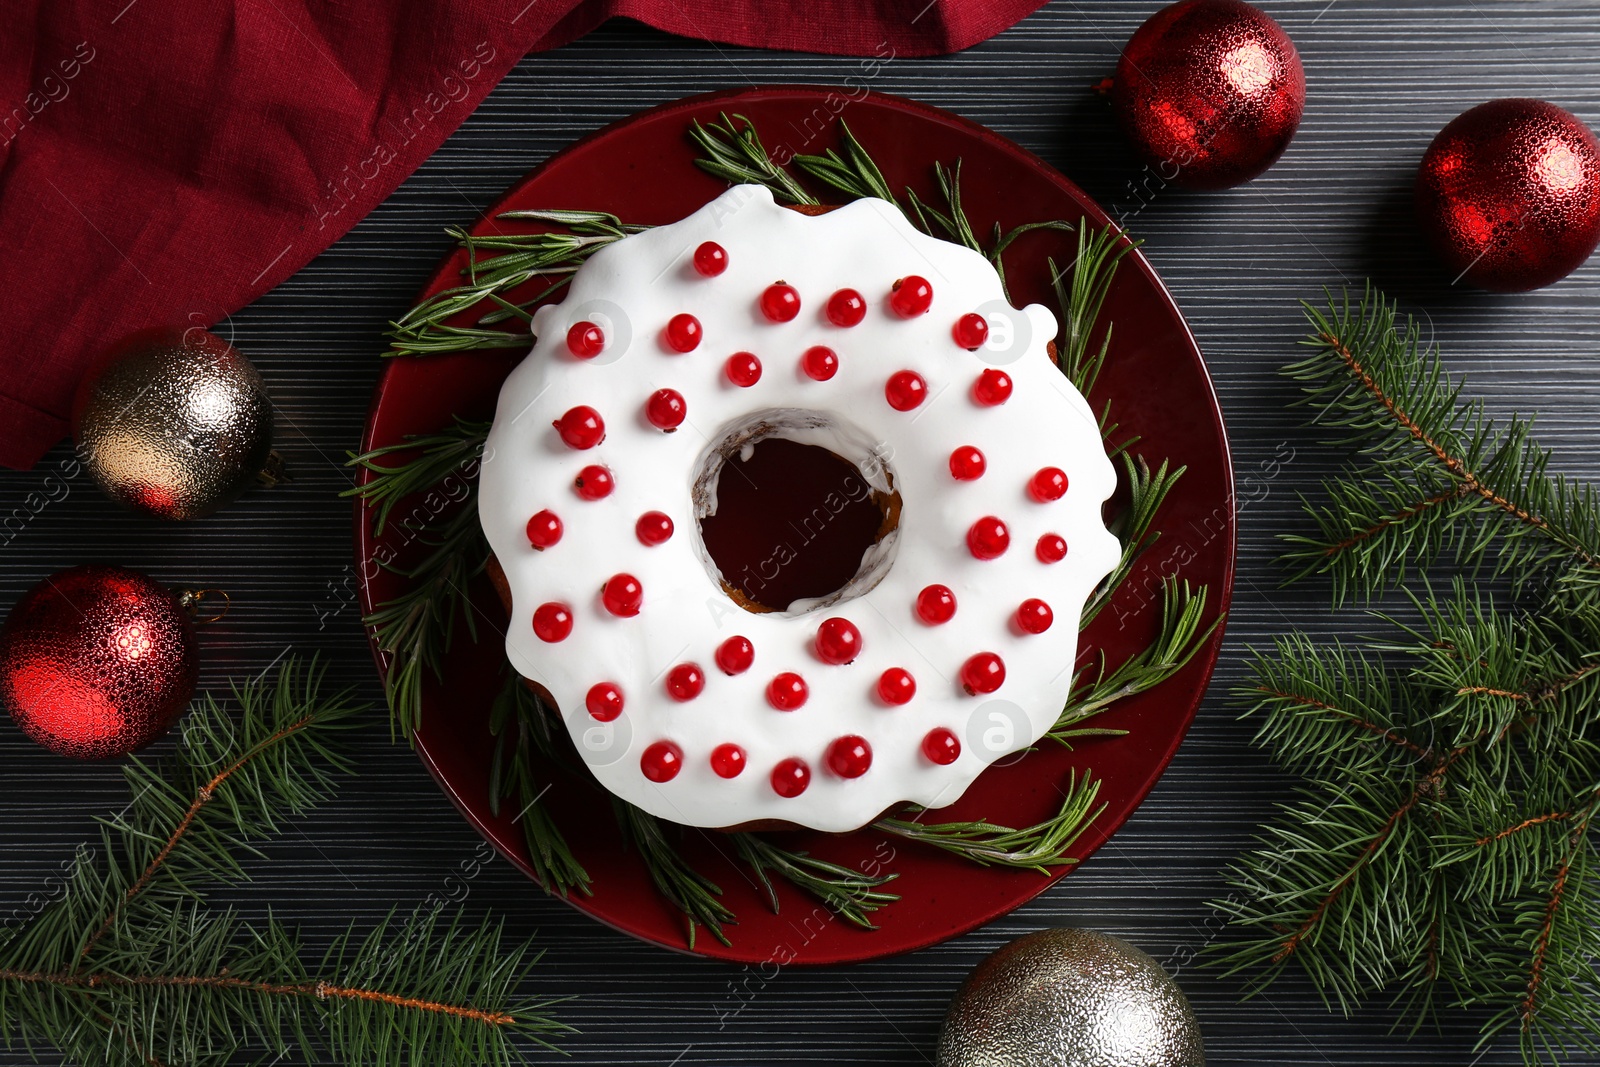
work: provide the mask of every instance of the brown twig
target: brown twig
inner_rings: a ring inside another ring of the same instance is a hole
[[[1523,692],[1479,686],[1463,687],[1457,690],[1457,696],[1474,695],[1485,695],[1501,697],[1520,702],[1537,703],[1551,700],[1587,676],[1600,670],[1600,663],[1593,663],[1527,692]]]
[[[1389,527],[1409,520],[1434,507],[1466,495],[1467,490],[1463,485],[1427,498],[1412,506],[1385,517],[1370,525],[1323,549],[1323,556],[1335,556],[1359,543],[1376,535]]]
[[[1301,925],[1287,938],[1271,959],[1275,965],[1292,955],[1391,835],[1403,819],[1421,799],[1436,788],[1454,762],[1470,747],[1461,746],[1446,754],[1429,773],[1418,780],[1408,797],[1386,820],[1348,869],[1338,880]]]
[[[475,1008],[403,996],[376,990],[332,985],[324,982],[288,983],[258,982],[221,975],[129,976],[102,973],[52,972],[25,971],[0,968],[0,980],[54,985],[62,988],[91,989],[122,987],[193,987],[237,990],[271,996],[314,996],[320,999],[364,1000],[471,1020],[494,1026],[516,1025],[517,1018],[509,1013],[485,1011]]]
[[[1583,548],[1557,533],[1547,520],[1526,510],[1485,485],[1460,457],[1456,456],[1426,433],[1400,405],[1380,387],[1371,373],[1339,338],[1329,333],[1321,332],[1316,337],[1341,359],[1367,392],[1382,405],[1398,425],[1426,448],[1449,471],[1461,481],[1465,491],[1474,493],[1524,523],[1546,532],[1560,541],[1590,567],[1600,567],[1600,561]]]
[[[166,861],[180,840],[188,831],[204,806],[213,798],[217,789],[237,771],[269,749],[312,723],[313,717],[308,716],[284,727],[243,754],[233,763],[219,772],[199,790],[181,819],[157,854],[147,865],[136,881],[127,889],[120,904],[109,913],[87,941],[80,953],[80,962],[86,959],[112,926],[124,907],[146,888],[156,872]]]
[[[1396,728],[1386,728],[1371,722],[1341,708],[1302,694],[1283,692],[1269,687],[1257,686],[1254,690],[1275,698],[1292,702],[1298,705],[1328,712],[1332,716],[1375,734],[1381,738],[1409,751],[1420,758],[1428,758],[1429,752],[1407,739]]]
[[[1548,813],[1526,819],[1516,825],[1505,828],[1491,835],[1479,838],[1475,841],[1475,845],[1482,847],[1516,834],[1531,827],[1554,821],[1562,821],[1571,818],[1572,812],[1561,811]]]
[[[1563,901],[1572,865],[1583,843],[1590,822],[1600,802],[1599,795],[1584,810],[1581,820],[1575,824],[1569,837],[1568,847],[1557,870],[1551,893],[1546,905],[1544,918],[1536,943],[1527,986],[1527,993],[1523,1000],[1521,1018],[1521,1029],[1525,1032],[1531,1028],[1536,1011],[1555,921]]]

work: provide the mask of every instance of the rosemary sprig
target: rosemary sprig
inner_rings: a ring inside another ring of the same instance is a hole
[[[1222,616],[1203,626],[1207,601],[1207,588],[1192,589],[1188,582],[1174,578],[1163,581],[1161,625],[1157,637],[1139,652],[1114,668],[1108,670],[1103,653],[1093,680],[1078,680],[1060,716],[1048,736],[1062,742],[1086,735],[1076,725],[1102,712],[1115,702],[1149,690],[1163,683],[1187,665],[1222,622]]]
[[[1134,457],[1125,453],[1120,456],[1124,465],[1130,493],[1128,506],[1113,520],[1112,531],[1123,543],[1123,551],[1112,571],[1095,589],[1086,604],[1080,622],[1080,628],[1086,628],[1111,601],[1117,591],[1129,576],[1135,563],[1159,539],[1159,532],[1152,530],[1155,516],[1187,468],[1171,469],[1166,459],[1153,472],[1143,457]]]
[[[401,443],[380,447],[361,454],[347,452],[347,465],[369,472],[372,476],[356,487],[341,492],[341,497],[355,497],[376,510],[373,519],[373,534],[383,534],[393,509],[402,501],[435,488],[452,475],[461,473],[464,486],[475,478],[477,461],[481,459],[491,423],[454,417],[451,427],[434,434],[408,435]],[[401,462],[389,463],[390,456],[417,453]]]
[[[1080,788],[1075,772],[1068,782],[1062,806],[1054,817],[1021,830],[984,821],[923,824],[915,819],[883,818],[872,824],[878,830],[908,840],[936,847],[982,866],[998,866],[1050,873],[1049,867],[1072,865],[1078,861],[1064,853],[1105,808],[1105,804],[1095,805],[1101,783],[1086,778]]]
[[[869,920],[872,913],[901,898],[878,888],[899,877],[893,873],[875,876],[813,857],[804,852],[787,850],[756,834],[740,833],[730,836],[740,857],[755,871],[766,893],[773,913],[778,913],[779,903],[770,875],[776,874],[818,899],[831,911],[855,925],[869,930],[878,928]]]
[[[831,149],[820,155],[796,155],[794,163],[800,170],[852,199],[876,197],[895,204],[896,199],[881,171],[850,130],[847,124],[841,119],[839,125],[839,134],[844,156]]]
[[[532,756],[535,750],[549,757],[554,755],[556,741],[551,726],[552,716],[514,671],[508,671],[504,686],[490,709],[490,730],[496,739],[489,786],[491,810],[498,813],[502,800],[514,797],[519,808],[517,820],[523,831],[535,877],[546,892],[565,897],[573,890],[592,896],[591,877],[572,852],[566,839],[543,800],[552,785],[535,774]]]
[[[691,951],[695,946],[697,927],[704,926],[723,946],[731,943],[723,931],[723,925],[737,922],[735,915],[721,899],[721,888],[690,866],[679,851],[667,838],[662,822],[654,816],[613,797],[613,809],[625,840],[634,847],[645,864],[652,882],[663,897],[684,913],[687,921],[687,942]]]
[[[558,290],[595,251],[649,227],[624,223],[617,216],[602,212],[548,209],[505,212],[497,217],[516,221],[529,220],[566,227],[566,232],[554,231],[526,234],[473,235],[455,227],[447,230],[467,253],[467,265],[460,271],[468,280],[424,300],[390,325],[391,354],[413,355],[490,348],[524,347],[532,342],[531,332],[492,328],[513,317],[527,318],[526,311]],[[530,300],[514,304],[505,298],[511,291],[539,276],[553,278],[554,282]],[[444,320],[474,308],[487,299],[500,306],[484,314],[471,326],[445,325]]]
[[[1067,268],[1058,268],[1053,259],[1047,261],[1058,305],[1063,311],[1057,358],[1062,371],[1086,398],[1093,391],[1108,354],[1114,324],[1106,322],[1098,348],[1091,349],[1091,335],[1100,321],[1103,306],[1122,259],[1142,242],[1129,241],[1109,223],[1103,230],[1079,229],[1076,255]]]
[[[444,657],[449,653],[456,624],[464,622],[471,640],[477,641],[475,609],[470,602],[469,584],[484,570],[490,553],[474,507],[466,506],[451,514],[436,537],[419,527],[412,530],[417,539],[430,547],[426,555],[412,567],[388,566],[390,570],[410,580],[406,590],[397,597],[381,604],[362,621],[374,631],[376,645],[387,660],[384,681],[386,698],[398,730],[409,740],[420,722],[422,686],[428,673],[441,679]]]
[[[435,531],[429,525],[437,519],[429,506],[421,506],[400,523],[408,536],[428,549],[421,559],[409,567],[379,560],[381,566],[410,580],[402,595],[378,605],[362,622],[374,631],[376,644],[387,661],[384,676],[385,693],[395,727],[409,739],[421,718],[421,688],[428,673],[439,679],[458,622],[464,622],[472,639],[476,641],[476,621],[470,601],[469,585],[486,566],[490,551],[476,514],[477,466],[487,434],[487,425],[458,419],[451,428],[350,457],[348,464],[374,473],[364,484],[342,493],[376,505],[375,532],[382,532],[395,507],[458,474],[462,476],[458,502]],[[382,460],[396,452],[421,449],[411,462],[392,466]]]
[[[933,167],[935,178],[946,206],[946,211],[938,211],[919,197],[914,190],[907,188],[907,215],[918,227],[933,236],[944,238],[981,253],[986,252],[971,227],[961,203],[960,182],[961,160],[957,159],[952,168],[936,162]]]
[[[694,162],[704,171],[735,184],[760,184],[771,190],[776,199],[788,203],[814,206],[819,202],[801,187],[788,172],[774,163],[759,138],[752,122],[743,115],[729,116],[723,113],[720,121],[704,125],[697,121],[691,123],[688,133],[690,139],[704,154]]]

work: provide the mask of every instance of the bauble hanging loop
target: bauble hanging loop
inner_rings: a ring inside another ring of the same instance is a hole
[[[1600,242],[1600,142],[1579,118],[1548,101],[1512,98],[1482,103],[1454,119],[1434,138],[1422,160],[1414,193],[1419,225],[1454,278],[1493,291],[1525,291],[1554,283],[1585,262]]]
[[[1063,928],[1040,931],[1004,945],[975,968],[954,998],[946,1016],[937,1054],[937,1067],[1204,1067],[1203,1043],[1196,1019],[1184,994],[1159,965],[1145,953],[1116,938],[1084,930]]]
[[[109,497],[133,509],[161,519],[189,519],[207,515],[234,499],[252,483],[274,484],[285,479],[281,458],[272,451],[272,406],[258,371],[242,353],[209,331],[156,328],[132,334],[96,359],[80,383],[72,413],[72,431],[84,466]]]
[[[199,674],[193,621],[178,596],[145,575],[121,567],[92,564],[55,573],[34,587],[14,606],[0,631],[0,703],[26,735],[57,754],[83,759],[119,756],[139,749],[166,732],[191,701]]]
[[[1240,0],[1181,0],[1157,12],[1138,29],[1123,50],[1111,89],[1112,107],[1132,146],[1161,181],[1195,189],[1218,189],[1238,185],[1261,174],[1279,158],[1295,134],[1303,114],[1306,90],[1303,66],[1293,42],[1277,23],[1258,9]]]

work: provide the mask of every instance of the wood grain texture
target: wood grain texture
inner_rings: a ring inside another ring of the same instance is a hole
[[[1474,1052],[1475,1032],[1459,1016],[1409,1042],[1393,1036],[1382,1004],[1350,1020],[1326,1012],[1313,990],[1292,975],[1266,996],[1241,1004],[1239,986],[1187,962],[1217,931],[1205,901],[1225,893],[1221,872],[1285,790],[1226,701],[1246,649],[1289,627],[1332,633],[1361,625],[1359,613],[1330,615],[1317,585],[1278,590],[1275,535],[1300,527],[1296,498],[1332,471],[1338,456],[1309,442],[1277,373],[1303,331],[1297,301],[1371,276],[1402,299],[1496,411],[1539,411],[1542,436],[1573,474],[1600,476],[1593,412],[1600,389],[1600,262],[1542,293],[1499,297],[1449,287],[1417,246],[1407,213],[1410,177],[1431,135],[1467,106],[1501,95],[1542,96],[1600,122],[1600,8],[1568,1],[1475,3],[1263,0],[1301,48],[1309,81],[1306,122],[1281,164],[1247,187],[1225,193],[1135,195],[1139,169],[1121,147],[1102,100],[1089,92],[1155,2],[1060,2],[960,56],[885,63],[870,87],[919,98],[992,126],[1058,165],[1141,237],[1206,352],[1229,421],[1243,506],[1239,588],[1222,666],[1192,734],[1153,796],[1108,846],[1046,896],[1003,921],[935,950],[847,969],[766,974],[675,956],[630,941],[546,898],[483,847],[409,753],[377,726],[361,740],[363,773],[336,800],[273,842],[253,884],[229,895],[245,908],[277,907],[318,944],[352,917],[362,923],[433,895],[505,917],[513,934],[539,933],[544,991],[579,996],[561,1015],[583,1031],[567,1042],[573,1064],[929,1064],[945,1003],[969,968],[1003,941],[1046,925],[1081,925],[1125,936],[1174,968],[1201,1015],[1212,1065],[1505,1065],[1521,1062],[1510,1046]],[[556,53],[526,58],[440,151],[381,208],[289,282],[219,327],[259,363],[278,405],[280,441],[298,480],[196,524],[164,527],[117,514],[83,477],[62,478],[63,447],[30,472],[0,474],[0,603],[9,603],[49,571],[96,558],[130,564],[169,582],[226,587],[235,610],[203,634],[206,686],[261,669],[289,648],[328,656],[334,679],[381,698],[354,608],[344,452],[358,441],[386,321],[402,312],[447,245],[442,227],[471,219],[512,181],[571,139],[643,107],[709,89],[760,83],[861,81],[860,61],[751,51],[683,41],[620,22]],[[124,802],[115,766],[70,764],[40,751],[7,724],[0,729],[0,921],[27,913],[101,813]],[[1291,456],[1274,479],[1262,465]],[[197,293],[196,322],[213,314]]]

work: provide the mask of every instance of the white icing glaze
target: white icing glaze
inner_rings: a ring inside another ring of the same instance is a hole
[[[549,691],[596,778],[622,798],[674,823],[715,827],[773,818],[836,833],[857,828],[898,803],[950,805],[988,764],[1035,742],[1056,720],[1070,688],[1081,605],[1120,553],[1100,514],[1116,482],[1090,408],[1046,355],[1055,320],[1045,308],[1009,309],[993,266],[972,250],[920,234],[891,204],[867,198],[814,218],[781,207],[760,187],[740,185],[682,221],[635,235],[597,252],[574,278],[565,300],[535,313],[533,351],[504,383],[483,466],[479,516],[514,597],[506,648],[514,668]],[[698,536],[694,484],[732,433],[773,408],[786,412],[775,435],[823,445],[850,460],[881,490],[890,477],[903,502],[897,536],[845,598],[818,610],[755,614],[728,598]],[[862,633],[862,653],[849,665],[827,665],[813,651],[818,625],[829,616],[849,619]],[[567,448],[551,424],[576,404],[598,409],[608,432],[597,448]],[[827,768],[827,745],[844,735],[861,735],[872,745],[872,767],[858,778],[840,779]],[[1001,655],[1007,679],[993,694],[968,695],[958,679],[962,663],[981,650]],[[975,560],[965,542],[971,523],[992,514],[1008,524],[1012,543],[998,560]],[[637,616],[616,618],[601,606],[601,586],[617,572],[637,576],[645,593]],[[932,283],[932,309],[908,320],[889,309],[894,281],[912,273]],[[646,399],[663,386],[683,394],[688,419],[672,434],[657,430],[643,416]],[[655,741],[672,740],[684,753],[680,774],[658,785],[641,773],[640,754]],[[771,323],[758,310],[761,292],[780,278],[798,289],[803,307],[793,322]],[[913,411],[896,411],[884,398],[887,378],[908,368],[927,380],[927,399]],[[918,620],[918,591],[935,582],[953,589],[958,606],[954,620],[933,627]],[[570,637],[547,644],[532,631],[533,612],[543,602],[565,602],[575,618]],[[804,707],[783,713],[766,702],[767,683],[785,670],[801,674],[811,690]],[[866,296],[867,318],[855,327],[835,327],[823,313],[829,295],[848,286]],[[621,687],[626,707],[615,723],[598,724],[585,709],[586,692],[603,680]],[[1016,385],[1007,403],[987,408],[972,399],[972,383],[990,365],[1000,365]],[[577,321],[599,322],[608,340],[599,358],[579,361],[566,350],[566,331]],[[661,339],[668,319],[685,311],[700,319],[703,341],[688,354],[673,353]],[[751,670],[729,677],[715,665],[716,647],[734,634],[749,638],[756,652]],[[887,706],[875,693],[879,675],[890,666],[910,670],[918,691],[905,706]],[[667,671],[685,661],[700,665],[706,684],[698,698],[678,703],[664,689]],[[793,799],[775,793],[769,772],[790,756],[810,765],[810,787]],[[992,327],[988,346],[977,354],[958,347],[950,332],[958,317],[983,312]],[[579,469],[597,462],[611,468],[616,488],[601,501],[582,500],[572,486]],[[1049,465],[1066,471],[1071,487],[1057,502],[1037,503],[1025,489],[1034,472]],[[798,369],[802,352],[819,343],[838,352],[839,372],[827,382],[812,381]],[[524,525],[543,508],[562,518],[563,538],[543,552],[530,548]],[[936,726],[953,730],[963,749],[953,764],[938,766],[922,754],[921,741]],[[726,380],[723,362],[735,351],[755,352],[764,364],[760,382],[743,389]],[[983,450],[988,470],[975,481],[957,482],[948,470],[950,453],[964,444]],[[1044,634],[1023,634],[1012,617],[1028,597],[1046,600],[1056,620]],[[635,537],[635,521],[646,511],[664,511],[676,527],[668,542],[648,548]],[[748,756],[743,774],[722,780],[708,764],[711,751],[723,742],[739,744]],[[692,252],[709,239],[727,249],[728,268],[709,279],[693,271]],[[1071,548],[1065,560],[1049,566],[1036,559],[1035,543],[1043,533],[1061,534]]]

